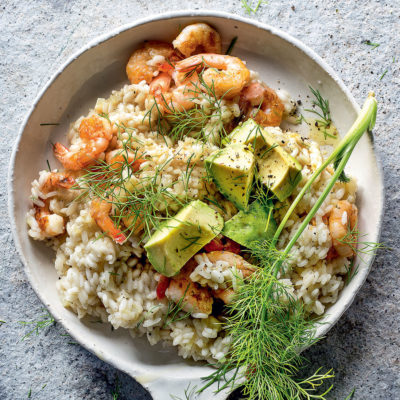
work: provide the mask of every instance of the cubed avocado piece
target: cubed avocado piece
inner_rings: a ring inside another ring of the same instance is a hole
[[[263,204],[259,201],[255,201],[250,204],[247,211],[239,211],[236,215],[226,222],[222,231],[222,234],[245,247],[250,247],[251,243],[255,241],[272,239],[278,226],[273,216],[273,204]]]
[[[281,147],[275,143],[275,146],[269,147],[266,144],[265,149],[261,148],[257,155],[258,179],[267,186],[281,202],[291,195],[293,191],[302,178],[302,168],[301,164]]]
[[[247,145],[251,145],[256,152],[260,147],[263,147],[267,143],[268,145],[268,138],[264,136],[264,131],[253,119],[249,119],[237,126],[227,137],[222,140],[222,144],[227,145],[237,143],[241,143]],[[272,146],[273,140],[271,144]]]
[[[242,144],[233,144],[211,154],[205,161],[206,168],[219,190],[224,196],[235,204],[238,209],[244,210],[247,208],[255,170],[255,158],[252,150],[250,146]]]
[[[223,225],[223,219],[221,215],[206,204],[199,200],[191,202],[183,208],[173,217],[167,220],[157,229],[144,246],[149,261],[158,272],[168,277],[176,275],[192,256],[196,254],[199,250],[221,232]]]
[[[273,134],[269,132],[269,128],[262,128],[253,119],[248,119],[242,124],[236,127],[223,142],[229,146],[237,144],[251,145],[254,150],[258,169],[258,179],[272,191],[279,201],[283,201],[290,196],[294,189],[302,179],[301,170],[301,164],[281,147],[277,142]]]

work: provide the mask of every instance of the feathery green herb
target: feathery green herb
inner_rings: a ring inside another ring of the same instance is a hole
[[[327,195],[334,185],[337,180],[340,180],[344,173],[344,168],[351,155],[353,150],[365,131],[371,132],[375,124],[377,108],[377,104],[374,93],[372,91],[368,96],[360,113],[350,129],[327,159],[318,167],[306,183],[290,206],[287,212],[283,218],[274,236],[274,243],[276,243],[288,220],[304,195],[308,191],[315,180],[331,163],[334,163],[335,173],[322,193]],[[318,200],[310,212],[316,211],[323,202]],[[292,238],[290,243],[295,242],[301,234],[297,234]],[[308,217],[304,221],[308,221]]]
[[[287,251],[279,252],[270,242],[254,242],[251,254],[260,267],[249,278],[239,281],[239,288],[232,303],[228,307],[229,316],[224,329],[232,339],[231,350],[225,362],[217,371],[206,378],[207,382],[203,389],[218,381],[218,390],[227,388],[234,389],[245,379],[243,394],[248,399],[269,399],[322,398],[330,391],[331,386],[321,395],[316,395],[315,391],[322,385],[325,380],[333,377],[331,370],[322,374],[320,369],[308,379],[296,379],[303,360],[298,353],[299,349],[307,347],[316,341],[313,337],[315,322],[306,318],[302,304],[294,299],[277,277],[277,265],[283,266],[288,256]]]
[[[55,320],[49,312],[45,309],[42,310],[47,312],[46,313],[46,314],[40,317],[40,319],[36,321],[28,321],[30,322],[23,321],[19,321],[20,324],[26,326],[35,326],[31,330],[26,333],[21,339],[21,342],[29,337],[34,333],[36,333],[36,335],[39,335],[39,332],[50,326],[55,325]]]
[[[169,211],[171,207],[183,207],[187,202],[187,183],[194,168],[190,164],[192,157],[188,160],[185,173],[177,180],[165,185],[160,184],[161,175],[175,157],[171,157],[161,164],[157,165],[151,174],[141,177],[139,181],[131,167],[136,162],[146,159],[146,153],[131,147],[131,132],[129,138],[123,141],[123,147],[117,155],[123,159],[110,163],[102,161],[86,170],[84,175],[80,177],[76,189],[82,190],[82,194],[78,197],[89,196],[105,200],[113,205],[116,213],[111,217],[117,225],[127,225],[126,233],[128,237],[134,232],[137,225],[143,224],[145,233],[148,234],[163,221],[171,216]],[[178,196],[173,193],[172,187],[182,180],[186,188],[184,196]]]
[[[162,96],[161,104],[158,103],[156,97],[153,105],[144,116],[144,120],[148,121],[150,129],[157,130],[158,134],[169,137],[174,141],[180,140],[187,136],[193,137],[201,141],[208,141],[210,136],[223,137],[227,135],[222,120],[222,103],[224,96],[216,96],[214,85],[208,85],[204,80],[202,76],[203,71],[198,73],[198,82],[193,75],[193,80],[188,83],[184,91],[187,95],[187,100],[194,102],[196,106],[187,110],[181,107],[176,106],[168,99]],[[205,128],[210,121],[213,121],[214,128],[210,131]],[[187,73],[187,79],[196,72],[196,66],[192,70]],[[160,109],[160,105],[164,108],[164,112]],[[155,115],[157,121],[152,121]]]
[[[307,123],[307,121],[303,114],[301,113],[299,113],[299,116],[296,121],[296,124],[300,124],[304,122]]]
[[[190,383],[184,391],[184,399],[182,399],[182,398],[172,394],[170,394],[170,398],[173,400],[194,400],[197,396],[198,391],[197,390],[197,385],[193,385],[193,387]]]
[[[355,261],[356,260],[352,259],[349,265],[345,265],[346,270],[345,285],[347,286],[357,274],[359,269],[359,265],[355,265]]]
[[[112,204],[115,213],[111,216],[117,226],[120,226],[128,237],[143,223],[144,237],[148,235],[163,221],[171,217],[170,210],[183,207],[191,200],[188,195],[190,177],[196,164],[193,153],[187,160],[184,172],[177,180],[166,184],[161,183],[163,171],[168,168],[173,159],[180,156],[179,151],[173,156],[160,165],[156,166],[155,171],[145,176],[141,175],[140,180],[135,176],[136,172],[132,170],[131,165],[147,159],[143,145],[134,135],[134,130],[123,125],[116,124],[118,131],[118,135],[125,135],[122,141],[122,148],[118,154],[118,161],[109,163],[102,161],[86,169],[85,174],[79,178],[79,182],[76,188],[82,190],[82,194],[78,197],[87,196],[98,198]],[[148,120],[150,129],[156,129],[159,134],[165,138],[170,136],[175,142],[189,135],[201,141],[210,141],[210,135],[214,135],[218,138],[227,135],[222,120],[222,106],[223,96],[217,97],[213,85],[209,86],[204,81],[200,71],[198,82],[192,82],[187,90],[193,101],[201,101],[202,105],[188,110],[178,109],[166,99],[163,105],[167,110],[166,114],[162,113],[156,101],[144,117],[144,121]],[[176,195],[172,189],[179,182],[183,183],[184,195]],[[208,129],[206,125],[212,120],[213,128]],[[103,117],[109,119],[107,115],[103,113]]]
[[[378,249],[389,249],[385,244],[381,243],[359,240],[367,235],[365,234],[362,235],[358,229],[356,224],[352,229],[348,222],[347,231],[344,237],[338,240],[340,243],[345,244],[350,247],[354,254],[357,254],[362,261],[362,255],[375,255]]]
[[[30,388],[28,392],[27,399],[28,397],[28,399],[32,397],[32,388]],[[40,390],[41,392],[47,385],[47,383],[43,385]]]
[[[325,139],[328,137],[335,138],[335,136],[328,133],[327,130],[330,126],[332,122],[330,108],[328,99],[324,99],[318,89],[315,89],[310,86],[309,87],[314,97],[312,101],[313,109],[306,109],[304,110],[314,114],[319,118],[315,121],[318,125],[318,126],[323,128],[323,132]]]
[[[185,290],[183,295],[181,297],[178,302],[169,301],[167,311],[165,316],[164,319],[163,327],[165,327],[174,322],[179,322],[177,321],[183,320],[190,316],[192,314],[189,312],[184,312],[183,307],[183,303],[190,286],[190,284],[188,284]]]
[[[136,328],[139,328],[141,326],[145,319],[152,315],[155,312],[161,307],[161,304],[157,304],[157,305],[152,306],[148,311],[144,312],[144,314],[139,321],[136,326]]]

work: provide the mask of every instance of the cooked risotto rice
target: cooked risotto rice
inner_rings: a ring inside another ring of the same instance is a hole
[[[56,252],[55,267],[60,278],[56,285],[62,304],[76,313],[79,318],[89,315],[110,323],[115,328],[127,328],[132,336],[146,335],[151,345],[161,341],[176,347],[181,357],[214,362],[224,358],[229,348],[230,340],[215,317],[200,314],[188,316],[180,310],[181,320],[169,321],[168,316],[170,304],[157,298],[156,289],[160,276],[147,260],[140,239],[133,235],[122,245],[117,244],[100,230],[90,213],[90,199],[86,197],[77,198],[80,192],[73,189],[61,189],[48,193],[41,193],[41,186],[51,172],[41,171],[38,179],[32,183],[32,197],[35,205],[43,206],[43,199],[50,198],[49,210],[66,221],[66,235],[46,240],[35,218],[35,209],[30,210],[27,217],[30,237],[37,240],[45,240]],[[149,85],[144,82],[128,85],[113,93],[108,99],[99,99],[89,115],[106,113],[116,132],[121,127],[128,127],[130,133],[125,129],[119,130],[118,141],[120,146],[126,141],[144,149],[147,157],[144,168],[139,171],[138,180],[152,174],[158,165],[167,165],[160,171],[159,184],[170,187],[170,191],[179,198],[204,199],[214,196],[225,211],[225,221],[238,212],[234,206],[217,193],[215,186],[205,180],[204,158],[216,149],[217,138],[214,133],[206,144],[189,137],[175,143],[150,130],[146,115],[154,101],[149,92]],[[327,262],[326,258],[332,243],[328,227],[323,218],[340,199],[355,203],[356,185],[353,180],[348,183],[337,183],[311,223],[291,250],[290,267],[280,278],[289,288],[289,292],[303,301],[308,312],[320,315],[335,301],[344,285],[344,277],[349,260],[342,257]],[[316,168],[321,165],[323,159],[318,144],[294,132],[284,131],[277,127],[267,129],[286,150],[302,164],[303,179],[287,202],[293,199]],[[194,256],[196,266],[190,276],[193,281],[215,290],[235,285],[240,271],[227,262],[212,263],[205,253]],[[325,170],[302,200],[281,235],[278,247],[284,248],[332,175],[332,170]],[[219,132],[221,127],[241,115],[237,102],[223,100],[221,117],[209,120],[206,132]],[[68,134],[72,149],[80,145],[78,130],[82,117],[72,124]],[[193,168],[185,189],[182,175],[189,158]],[[275,215],[278,221],[286,210],[283,206]],[[220,212],[221,208],[210,202],[211,207]],[[171,210],[178,211],[176,204],[170,203]]]

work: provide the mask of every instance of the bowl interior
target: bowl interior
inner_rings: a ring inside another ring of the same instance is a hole
[[[113,89],[118,89],[128,83],[125,74],[125,65],[133,49],[145,40],[154,39],[171,41],[177,34],[180,26],[199,20],[212,24],[221,34],[226,48],[233,37],[239,36],[233,54],[246,60],[249,68],[259,72],[262,79],[274,88],[283,88],[289,91],[293,99],[301,99],[305,104],[309,93],[308,85],[318,88],[330,102],[333,118],[341,134],[345,133],[356,117],[358,109],[350,94],[327,66],[303,45],[283,33],[251,23],[239,18],[214,13],[214,17],[200,13],[196,16],[179,15],[159,18],[124,29],[88,47],[60,70],[52,81],[42,93],[26,122],[16,147],[11,167],[10,182],[10,210],[16,244],[26,268],[27,273],[35,290],[52,313],[80,343],[100,357],[136,377],[148,374],[174,377],[178,376],[191,378],[207,375],[206,367],[176,357],[176,349],[164,349],[160,346],[151,347],[145,338],[132,340],[126,330],[111,331],[110,326],[92,323],[90,318],[81,321],[71,312],[63,308],[56,293],[55,284],[57,277],[53,264],[54,254],[43,245],[28,238],[25,220],[26,213],[30,207],[30,186],[40,170],[47,168],[46,159],[53,168],[58,165],[52,154],[52,143],[59,141],[66,143],[65,135],[70,123],[93,107],[98,97],[108,97]],[[378,240],[382,202],[382,183],[370,139],[364,136],[351,159],[348,170],[357,179],[359,187],[358,204],[360,211],[359,230],[367,234],[365,240]],[[342,292],[337,303],[330,308],[317,334],[322,335],[334,324],[351,302],[356,292],[365,280],[372,258],[365,255],[358,274]],[[55,122],[60,125],[41,125]]]

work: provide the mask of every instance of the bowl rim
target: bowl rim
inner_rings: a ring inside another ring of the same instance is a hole
[[[100,356],[96,346],[87,341],[80,340],[69,327],[64,325],[61,317],[51,303],[47,303],[39,289],[35,287],[33,278],[30,272],[19,238],[14,216],[14,204],[13,177],[16,158],[19,151],[21,140],[27,124],[42,97],[53,83],[71,63],[88,50],[128,30],[153,22],[183,17],[192,18],[190,17],[202,18],[213,17],[240,22],[254,26],[282,39],[298,49],[322,68],[335,82],[345,95],[358,114],[360,108],[350,91],[332,68],[313,50],[301,41],[283,30],[249,18],[227,12],[204,9],[199,10],[187,9],[179,11],[170,11],[141,18],[133,22],[124,24],[104,34],[97,36],[72,54],[51,76],[43,87],[37,94],[33,102],[21,124],[18,134],[13,146],[8,169],[7,187],[8,199],[8,211],[12,234],[17,252],[24,266],[24,270],[33,289],[40,300],[50,312],[56,321],[62,324],[65,330],[73,336],[88,351],[120,370],[134,377],[146,370],[137,363],[134,369],[130,369],[123,365],[119,365],[114,356],[105,351]],[[353,291],[347,303],[326,323],[319,325],[315,332],[317,338],[323,337],[338,321],[347,309],[353,302],[356,295],[363,285],[374,263],[375,254],[370,259],[368,266],[363,269],[363,273],[358,281],[358,285]],[[373,140],[369,138],[375,158],[377,173],[380,178],[382,199],[378,217],[377,238],[381,236],[383,219],[385,184],[383,179],[382,166],[379,154],[374,151]]]

